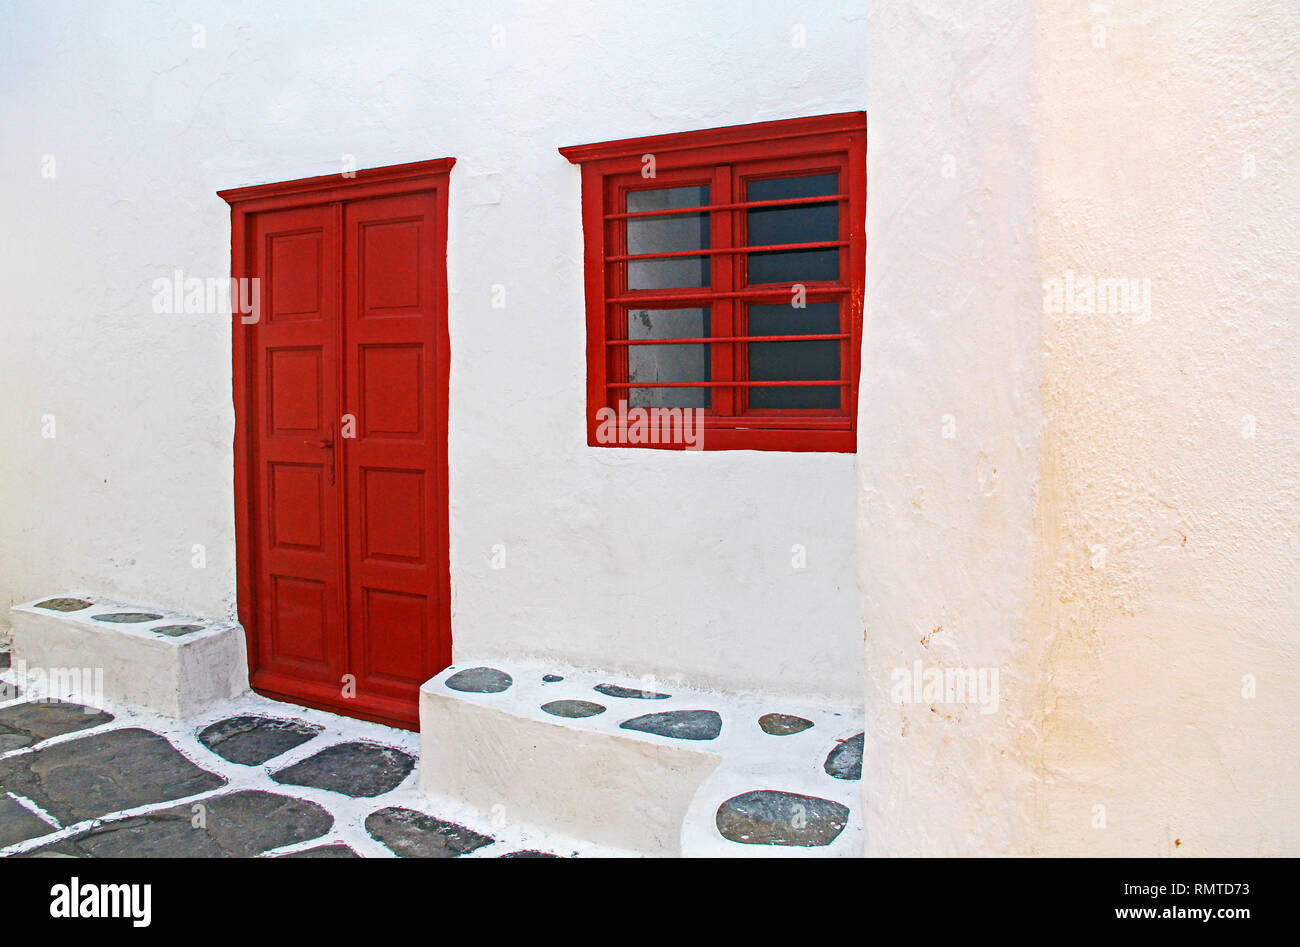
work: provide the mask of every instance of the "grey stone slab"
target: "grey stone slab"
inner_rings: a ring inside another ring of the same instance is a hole
[[[259,765],[284,753],[314,738],[324,728],[301,721],[277,719],[253,715],[241,715],[216,722],[205,728],[197,735],[200,742],[210,750],[228,761],[245,765]]]
[[[11,659],[9,651],[0,651],[0,670],[5,670],[11,668]]]
[[[92,602],[84,599],[71,597],[56,597],[37,603],[36,607],[43,608],[49,610],[65,612],[79,611],[92,606]]]
[[[389,807],[372,812],[365,820],[366,831],[400,857],[447,858],[458,856],[492,843],[494,839],[459,825],[417,811],[399,807]]]
[[[759,717],[759,725],[764,732],[771,735],[790,735],[802,732],[814,726],[813,722],[802,717],[778,713],[769,713]]]
[[[829,845],[843,830],[848,821],[849,809],[840,803],[818,797],[772,790],[755,790],[727,799],[717,810],[715,821],[718,831],[728,840],[744,844],[809,847]]]
[[[114,858],[129,857],[166,857],[199,858],[252,857],[272,849],[318,838],[330,830],[334,819],[323,807],[308,801],[259,790],[246,790],[214,797],[123,820],[110,822],[37,851],[41,854],[53,853],[78,857]]]
[[[0,752],[26,747],[53,737],[111,722],[115,718],[112,714],[79,704],[59,701],[31,701],[0,709]]]
[[[340,843],[327,844],[276,856],[282,858],[361,858],[358,854],[346,844]]]
[[[629,688],[619,685],[603,683],[595,686],[594,690],[607,696],[628,699],[640,699],[657,700],[668,699],[672,695],[651,691]]]
[[[721,716],[714,710],[683,710],[644,715],[620,723],[620,728],[655,734],[678,739],[700,741],[715,739],[720,733],[722,724]]]
[[[542,676],[542,681],[545,683],[553,683],[560,682],[564,680],[563,676],[552,674],[547,674]]]
[[[536,850],[522,850],[504,854],[499,857],[504,858],[560,858],[565,857],[556,854],[544,852]]]
[[[204,626],[197,624],[169,624],[150,629],[151,633],[162,635],[168,637],[181,637],[199,631],[203,630]]]
[[[606,708],[598,703],[582,700],[555,700],[542,705],[541,709],[549,714],[567,718],[584,718],[594,716],[605,712]]]
[[[445,680],[446,687],[460,692],[481,693],[500,693],[512,686],[513,680],[508,673],[489,667],[478,667],[458,671]]]
[[[93,620],[102,622],[127,624],[142,623],[158,620],[162,618],[161,614],[142,612],[117,612],[92,616]]]
[[[349,742],[331,746],[299,762],[272,774],[272,780],[282,784],[310,786],[336,792],[353,797],[373,797],[394,789],[413,770],[414,758],[409,754],[396,748],[363,742]]]
[[[45,835],[58,830],[45,822],[5,793],[0,792],[0,848]]]
[[[220,788],[226,780],[197,766],[172,747],[164,737],[142,728],[130,728],[83,736],[0,761],[0,787],[27,798],[64,825],[147,804],[160,803]]]
[[[824,763],[825,772],[835,778],[845,780],[861,780],[862,758],[864,746],[864,734],[860,733],[836,745],[828,755]]]

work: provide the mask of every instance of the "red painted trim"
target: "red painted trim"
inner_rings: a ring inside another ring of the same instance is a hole
[[[658,339],[612,339],[605,342],[606,346],[625,345],[631,346],[654,345],[709,344],[727,342],[813,341],[849,339],[848,333],[836,333],[833,334],[719,336]]]
[[[607,377],[608,356],[603,342],[607,334],[604,302],[606,277],[605,254],[605,226],[601,215],[603,204],[603,178],[596,170],[583,167],[581,175],[582,196],[581,200],[584,237],[584,287],[586,303],[587,333],[587,405],[595,405],[603,402]],[[588,424],[588,444],[596,445],[594,425]]]
[[[606,258],[606,262],[624,262],[706,256],[721,254],[744,254],[752,252],[764,252],[809,249],[824,249],[847,246],[848,242],[838,240],[783,244],[757,245],[656,252],[652,253],[612,255]]]
[[[659,209],[646,211],[614,213],[605,213],[605,219],[635,219],[665,216],[675,216],[724,210],[783,207],[840,202],[847,202],[848,194],[835,194],[831,195],[758,201],[743,201],[724,204],[699,205],[691,207]]]
[[[440,264],[435,267],[435,305],[442,318],[434,320],[437,337],[436,394],[438,399],[437,420],[441,433],[437,465],[440,493],[445,502],[440,503],[437,512],[441,534],[437,541],[442,559],[438,566],[443,584],[442,604],[440,618],[443,628],[447,629],[446,651],[442,658],[449,666],[452,661],[451,645],[452,641],[449,513],[450,505],[449,478],[449,388],[451,363],[449,325],[450,321],[447,273],[447,253],[449,222],[449,171],[455,159],[448,159],[447,171],[442,172],[436,194],[437,205],[435,258]],[[418,706],[416,724],[418,728]]]
[[[232,391],[235,419],[234,442],[234,504],[237,562],[237,615],[246,635],[246,656],[250,678],[255,671],[258,651],[254,603],[254,572],[252,568],[252,555],[255,535],[251,505],[252,439],[248,424],[250,407],[249,387],[251,380],[247,367],[250,353],[246,333],[247,327],[242,323],[238,312],[232,312]],[[252,269],[248,254],[247,228],[249,223],[243,210],[238,205],[231,205],[231,272],[234,279],[246,278]]]
[[[341,173],[227,189],[216,192],[219,196],[231,205],[265,201],[271,202],[281,198],[293,198],[291,203],[321,203],[330,200],[344,200],[381,195],[389,192],[381,186],[392,184],[416,184],[398,190],[420,189],[422,180],[427,186],[428,178],[447,175],[455,164],[456,158],[441,158],[430,160],[356,171],[352,177],[346,177]],[[267,206],[254,206],[253,210],[269,209],[280,205],[269,202]],[[317,198],[310,200],[296,200],[310,196]]]
[[[574,164],[633,156],[639,161],[643,154],[659,155],[683,150],[722,146],[731,148],[750,143],[770,144],[772,139],[791,139],[844,132],[865,131],[865,111],[856,111],[690,131],[563,147],[558,151]]]
[[[581,167],[588,366],[588,442],[591,446],[680,448],[684,445],[599,444],[597,412],[614,405],[622,392],[631,387],[711,389],[713,409],[706,414],[703,448],[855,452],[865,276],[866,113],[850,112],[565,147],[559,153]],[[826,381],[748,382],[748,303],[789,297],[789,284],[750,285],[747,278],[745,211],[751,205],[833,201],[842,206],[840,239],[814,245],[841,248],[840,280],[805,284],[808,302],[840,302],[841,330],[826,337],[842,340],[839,379]],[[631,386],[627,381],[627,354],[633,343],[626,339],[625,307],[657,304],[666,307],[709,306],[713,380],[706,384],[662,383]],[[625,243],[625,221],[631,217],[710,212],[711,245],[701,250],[629,255]],[[628,261],[696,256],[711,258],[709,286],[663,290],[628,290],[625,278]],[[840,386],[844,394],[839,408],[832,411],[748,411],[749,389],[784,386]],[[836,194],[771,202],[745,201],[747,179],[820,172],[842,175]],[[634,189],[709,183],[709,204],[635,213],[626,209],[626,194]],[[655,156],[655,178],[642,180],[643,156]]]

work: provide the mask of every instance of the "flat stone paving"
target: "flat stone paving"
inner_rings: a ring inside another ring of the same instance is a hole
[[[253,715],[242,715],[216,722],[203,729],[198,738],[203,745],[228,761],[245,765],[260,765],[318,736],[323,728],[300,721],[279,719]]]
[[[52,826],[41,819],[7,794],[0,794],[0,848],[25,840],[47,834],[53,830]]]
[[[164,737],[144,729],[131,728],[108,731],[38,748],[30,753],[10,756],[0,761],[0,788],[30,800],[64,826],[111,813],[206,792],[223,786],[227,780],[195,765],[179,753]]]
[[[824,764],[824,769],[827,774],[838,779],[855,781],[861,779],[862,761],[864,746],[864,734],[859,733],[836,746],[829,754]]]
[[[58,701],[34,701],[0,708],[0,752],[23,748],[52,737],[93,727],[113,721],[113,715],[83,705]]]
[[[849,809],[842,804],[822,798],[780,791],[761,790],[744,793],[728,800],[717,810],[716,825],[723,837],[742,844],[816,847],[828,845],[838,837],[848,821]]]
[[[207,763],[219,769],[224,759],[266,789],[229,786],[226,778],[184,755],[165,734],[119,721],[112,714],[75,703],[31,701],[0,708],[0,849],[21,857],[232,857],[357,858],[363,854],[337,836],[337,818],[325,804],[297,795],[307,786],[317,799],[336,798],[342,808],[364,806],[357,817],[374,844],[399,857],[456,857],[489,848],[496,857],[563,857],[483,834],[451,820],[373,798],[391,793],[410,775],[415,759],[405,750],[367,740],[339,740],[326,747],[325,727],[300,719],[239,712],[196,729],[189,753],[211,753]],[[277,758],[287,755],[297,761],[276,767]],[[315,739],[324,745],[314,753],[306,745]]]
[[[279,783],[320,788],[353,797],[374,797],[395,789],[414,768],[415,758],[399,749],[363,742],[347,742],[329,747],[304,760],[272,774],[272,779]]]
[[[351,858],[388,852],[398,857],[564,857],[523,843],[517,830],[493,827],[484,832],[411,806],[428,807],[409,779],[416,761],[408,749],[346,735],[362,731],[294,718],[295,707],[259,700],[258,707],[284,708],[284,715],[236,711],[179,734],[174,722],[122,710],[123,717],[80,704],[38,700],[35,693],[22,702],[0,706],[0,853],[47,857],[240,857]],[[813,850],[833,844],[844,831],[851,815],[844,803],[812,793],[754,787],[740,785],[710,805],[719,842],[740,849],[761,845]],[[633,716],[611,725],[677,740],[713,742],[726,730],[718,712],[691,708]],[[863,734],[821,740],[821,779],[833,784],[861,780]],[[749,725],[776,745],[814,728],[812,719],[770,711],[751,718]],[[478,666],[461,673],[458,689],[492,696],[513,690],[510,673]],[[544,704],[547,715],[601,720],[607,707],[572,694]],[[628,705],[671,698],[661,692],[601,682],[589,689]],[[354,829],[340,833],[337,817],[341,811]],[[566,679],[550,673],[542,679],[551,687]],[[0,673],[8,666],[8,655],[0,651]]]
[[[371,836],[382,843],[400,857],[446,858],[464,854],[492,843],[494,839],[466,828],[411,809],[392,807],[375,811],[365,821],[365,828]]]
[[[620,728],[640,731],[683,740],[713,740],[720,734],[722,726],[721,716],[714,710],[683,710],[637,716],[620,724]]]
[[[507,824],[478,832],[445,815],[419,811],[434,805],[413,788],[413,734],[251,696],[232,702],[224,716],[218,710],[191,725],[124,708],[115,713],[68,701],[40,700],[36,688],[24,701],[0,705],[0,856],[61,857],[285,857],[289,859],[354,859],[386,853],[400,857],[564,857],[536,846],[557,842]],[[17,699],[8,652],[0,652],[0,701]],[[64,598],[44,603],[53,609],[73,611],[90,607],[91,602]],[[471,675],[473,686],[499,687],[499,674]]]
[[[359,858],[362,857],[344,843],[333,843],[300,850],[283,854],[275,857],[292,858]]]
[[[321,837],[331,828],[334,819],[324,808],[312,802],[262,791],[250,790],[211,797],[199,802],[180,805],[138,817],[110,822],[57,843],[34,850],[30,855],[61,855],[77,857],[251,857],[276,848]]]

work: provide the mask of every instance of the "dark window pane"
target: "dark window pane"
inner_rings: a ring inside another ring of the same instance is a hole
[[[670,382],[709,381],[711,377],[710,346],[701,342],[670,345],[628,345],[628,382]],[[628,339],[708,338],[710,311],[706,308],[662,310],[638,309],[628,311]],[[710,408],[712,391],[708,388],[631,388],[628,394],[629,407],[673,407]]]
[[[752,305],[748,307],[748,335],[799,335],[840,333],[840,304],[836,302],[815,302],[800,309],[788,304],[766,305]]]
[[[832,241],[839,239],[839,203],[833,201],[772,208],[754,208],[747,211],[748,244],[752,246]],[[748,280],[750,284],[779,282],[806,282],[839,279],[839,250],[831,248],[806,250],[753,253],[748,255]],[[751,202],[832,195],[838,192],[838,177],[834,174],[749,181],[745,198]]]
[[[708,185],[698,186],[641,189],[627,192],[627,212],[632,213],[688,207],[708,206],[710,189]]]
[[[835,380],[840,378],[840,342],[835,340],[795,342],[748,343],[749,377],[752,381],[779,380]],[[748,308],[748,335],[832,334],[840,332],[840,307],[838,303],[811,303],[805,309],[785,305],[755,305]],[[837,386],[750,387],[749,406],[752,410],[789,408],[818,409],[840,408],[841,388]]]
[[[627,223],[627,253],[634,254],[673,252],[709,248],[709,214],[698,213],[629,219]],[[657,289],[707,286],[711,276],[708,256],[671,258],[666,260],[630,262],[628,266],[628,288],[633,289]],[[707,205],[709,201],[709,187],[703,186],[655,189],[632,191],[627,194],[627,212],[638,212]]]

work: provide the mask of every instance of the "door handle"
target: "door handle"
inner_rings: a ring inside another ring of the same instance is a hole
[[[324,438],[326,439],[304,440],[303,444],[320,449],[325,449],[330,451],[329,457],[326,465],[327,471],[327,484],[332,486],[335,482],[335,463],[334,444],[332,439]]]

